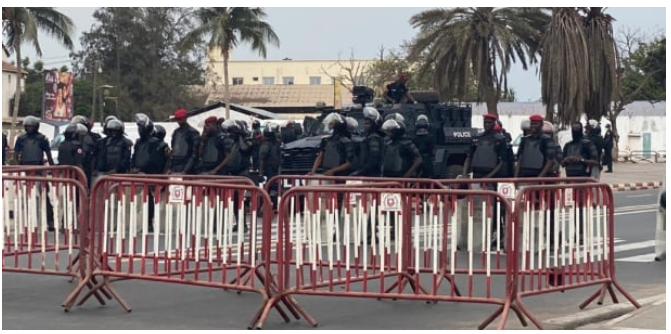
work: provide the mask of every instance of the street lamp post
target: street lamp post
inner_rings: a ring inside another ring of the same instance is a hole
[[[119,117],[118,108],[118,97],[112,96],[107,96],[103,98],[106,100],[111,100],[115,102],[115,108],[116,112],[115,116],[118,118]]]
[[[106,97],[105,98],[104,92],[101,92],[100,105],[100,112],[101,118],[102,118],[104,110],[103,111],[104,105],[104,101]],[[114,88],[114,86],[108,85],[102,85],[95,88],[94,95],[96,95],[98,90],[103,89],[106,91]],[[95,119],[92,118],[91,121],[95,122]]]
[[[98,73],[102,73],[102,69],[100,60],[95,60],[94,64],[93,77],[93,93],[92,100],[91,117],[91,121],[95,122],[96,100],[97,92],[96,84],[97,86],[97,75]]]

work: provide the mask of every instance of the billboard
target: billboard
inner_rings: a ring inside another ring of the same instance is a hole
[[[69,121],[73,114],[73,87],[74,73],[70,72],[49,71],[45,71],[44,92],[44,97],[43,120],[48,121]]]

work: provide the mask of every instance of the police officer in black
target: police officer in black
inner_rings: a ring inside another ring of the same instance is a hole
[[[419,151],[422,157],[422,165],[419,172],[419,177],[424,178],[432,178],[435,176],[434,169],[434,159],[436,152],[436,140],[434,135],[429,132],[429,121],[427,115],[419,115],[415,123],[416,136],[413,140],[413,142]]]
[[[287,144],[296,140],[297,140],[297,135],[295,130],[294,129],[294,122],[290,120],[291,121],[288,121],[284,128],[281,129],[281,134],[283,144]]]
[[[385,146],[382,163],[382,176],[388,177],[408,178],[414,176],[416,172],[420,167],[422,163],[422,158],[420,152],[410,139],[405,136],[405,126],[394,119],[389,119],[382,124],[382,129],[386,135],[385,140]]]
[[[385,101],[392,104],[404,103],[408,103],[409,100],[412,103],[417,103],[417,102],[408,91],[407,82],[408,78],[407,74],[404,73],[399,75],[396,81],[386,86],[386,90],[384,96]]]
[[[542,133],[543,117],[539,115],[533,115],[529,118],[530,124],[529,135],[522,138],[517,155],[517,162],[515,172],[515,177],[543,177],[547,176],[551,169],[556,158],[556,151],[552,142],[552,138]]]
[[[330,113],[324,120],[333,131],[332,135],[321,140],[319,152],[311,170],[307,175],[313,175],[321,168],[324,176],[342,176],[349,175],[352,171],[352,163],[357,160],[355,149],[352,143],[345,119],[340,115],[336,113]]]
[[[473,178],[494,178],[500,175],[506,164],[506,141],[502,134],[494,131],[495,124],[498,116],[491,114],[485,114],[483,123],[485,132],[473,139],[473,143],[464,165],[463,176],[473,172]],[[495,189],[496,185],[488,184],[487,187],[491,190]]]
[[[221,124],[227,134],[224,139],[224,145],[226,157],[225,166],[227,175],[249,177],[249,170],[250,148],[249,143],[245,137],[246,132],[243,127],[245,125],[232,120],[229,120]]]
[[[584,137],[582,123],[576,122],[571,126],[572,141],[566,144],[563,149],[563,154],[564,158],[561,163],[565,170],[567,177],[587,177],[591,176],[591,168],[599,168],[598,154],[595,146],[592,141]],[[575,197],[578,204],[577,208],[584,205],[584,192],[579,190]],[[578,222],[582,225],[584,221],[583,210],[577,209]],[[583,242],[584,228],[580,228],[579,241],[580,245]]]
[[[2,158],[2,165],[6,165],[6,154],[9,147],[8,146],[8,141],[7,137],[5,133],[3,133],[2,136],[2,149],[3,153]]]
[[[227,171],[225,168],[227,155],[226,154],[225,139],[217,124],[217,118],[213,116],[206,119],[203,133],[200,139],[201,144],[199,158],[196,169],[197,173],[203,175],[225,175]]]
[[[89,121],[87,117],[81,115],[77,115],[71,119],[70,124],[80,124],[86,127],[88,131],[85,135],[80,137],[80,141],[83,147],[85,155],[84,166],[84,171],[87,177],[90,187],[92,183],[92,177],[94,166],[96,166],[96,161],[98,153],[99,143],[90,130],[89,125],[90,125]]]
[[[17,161],[21,165],[31,165],[40,166],[44,164],[44,155],[46,154],[49,165],[53,165],[54,163],[51,154],[50,144],[46,136],[39,132],[39,119],[33,116],[27,116],[23,122],[25,133],[17,138],[15,145],[15,154],[18,155]]]
[[[381,116],[375,108],[369,107],[365,107],[363,111],[365,138],[360,145],[359,162],[359,168],[350,175],[355,176],[379,177],[381,174],[381,166],[384,142],[380,129],[382,124],[381,120]]]
[[[237,120],[236,123],[241,131],[237,134],[238,140],[238,146],[241,154],[242,164],[239,170],[233,170],[231,171],[237,173],[233,175],[241,176],[250,177],[249,170],[251,165],[252,157],[254,152],[255,144],[252,134],[249,130],[246,122],[241,120]]]
[[[171,157],[168,168],[171,173],[178,174],[193,174],[199,155],[200,137],[200,133],[194,128],[187,123],[187,111],[184,109],[178,109],[174,114],[175,121],[179,124],[178,128],[174,130],[170,146],[172,148]]]
[[[611,129],[611,124],[605,124],[606,132],[603,137],[603,154],[602,165],[608,168],[604,173],[612,173],[613,164],[613,160],[612,153],[614,145],[614,138],[613,133]]]
[[[75,166],[83,169],[84,157],[85,159],[84,151],[78,135],[78,124],[69,124],[66,128],[64,134],[64,141],[58,146],[59,156],[58,154],[59,165]]]
[[[38,132],[40,123],[38,118],[31,116],[27,116],[23,122],[25,133],[16,139],[14,152],[19,165],[43,166],[44,162],[44,155],[46,154],[49,165],[54,165],[49,142],[46,136]],[[46,203],[47,226],[49,231],[54,231],[54,225],[53,206],[47,196]],[[46,192],[40,194],[45,197],[48,191],[48,187]]]
[[[594,145],[597,152],[598,160],[600,162],[603,155],[604,143],[603,139],[601,135],[601,129],[599,123],[595,120],[589,120],[587,128],[587,137]],[[599,181],[601,172],[602,167],[599,163],[596,167],[592,168],[591,176]]]
[[[164,152],[159,152],[160,142],[157,138],[153,136],[154,130],[154,125],[150,118],[144,114],[140,113],[135,116],[138,130],[140,137],[136,142],[134,148],[134,152],[131,159],[131,168],[130,173],[153,174],[161,174],[160,157]],[[149,233],[153,232],[154,204],[154,189],[149,188],[147,196],[148,207]]]
[[[259,149],[259,174],[261,178],[260,182],[265,183],[273,177],[279,174],[279,168],[281,160],[281,141],[279,138],[279,125],[270,123],[263,131],[263,137]],[[276,207],[277,184],[275,183],[271,185],[270,192],[271,198],[273,202],[273,207]]]
[[[261,124],[259,120],[254,120],[252,123],[252,133],[251,135],[254,145],[252,149],[252,169],[258,172],[259,168],[259,150],[264,136],[261,130]],[[259,174],[261,177],[262,175],[260,172]]]
[[[132,141],[124,136],[124,124],[120,121],[115,119],[109,121],[106,126],[107,137],[103,138],[100,146],[101,148],[97,164],[97,175],[124,173],[129,172],[131,164],[131,152],[133,145]]]
[[[154,136],[159,140],[159,144],[157,157],[158,161],[156,162],[157,166],[157,170],[162,174],[164,174],[168,172],[167,168],[169,163],[171,152],[170,148],[166,142],[165,143],[166,131],[162,125],[154,124]]]

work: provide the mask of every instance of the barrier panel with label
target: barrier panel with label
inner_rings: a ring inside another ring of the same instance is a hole
[[[83,170],[75,166],[59,165],[43,166],[21,165],[6,165],[1,167],[3,175],[27,176],[44,177],[48,176],[51,177],[75,180],[84,185],[88,185],[86,176]]]
[[[112,283],[117,280],[134,279],[220,288],[259,293],[268,300],[272,276],[265,263],[270,256],[272,214],[268,205],[269,197],[262,189],[225,180],[183,181],[154,178],[107,176],[97,181],[92,191],[93,198],[103,197],[104,201],[91,201],[91,251],[89,280],[102,277],[94,289],[105,287],[126,311],[130,311],[130,306],[126,304],[113,288]],[[166,211],[150,211],[150,202],[157,206],[165,201]],[[70,296],[70,304],[78,299],[82,284]],[[251,192],[249,208],[243,205],[244,192]],[[142,210],[131,210],[126,214],[123,209],[128,202]],[[277,309],[283,318],[289,320],[284,310],[277,304]],[[79,300],[80,305],[90,297],[90,291]],[[173,186],[173,190],[169,195],[167,189]],[[297,316],[289,303],[289,310]],[[165,190],[165,195],[156,195]]]
[[[516,287],[515,292],[516,303],[530,320],[541,330],[542,325],[521,302],[523,297],[592,286],[601,286],[598,290],[580,305],[581,310],[598,297],[601,305],[608,291],[614,303],[618,302],[613,287],[617,288],[634,306],[641,307],[634,298],[624,290],[615,278],[614,229],[614,207],[612,191],[609,185],[593,183],[584,184],[527,186],[519,189],[515,202],[515,218],[518,222],[515,233],[518,258],[518,264],[515,270]]]
[[[3,210],[2,247],[3,257],[2,268],[3,272],[11,272],[47,275],[68,276],[83,281],[87,273],[86,263],[88,247],[88,208],[89,199],[85,185],[74,179],[47,177],[21,176],[3,173]],[[100,303],[105,304],[100,294],[96,292],[92,293]],[[110,298],[107,290],[103,289],[101,293]],[[91,284],[85,284],[81,287],[93,288]]]
[[[514,257],[507,257],[503,252],[492,252],[486,247],[477,248],[470,242],[463,251],[458,250],[455,236],[460,232],[456,219],[458,214],[457,197],[465,197],[471,204],[467,213],[470,218],[469,224],[465,227],[472,240],[476,238],[486,240],[481,244],[490,244],[494,229],[491,203],[500,200],[505,207],[509,205],[494,191],[422,189],[386,189],[359,187],[320,186],[316,187],[295,187],[283,194],[279,207],[278,280],[278,293],[269,300],[253,327],[262,328],[272,306],[285,297],[299,294],[329,296],[421,300],[429,302],[446,301],[479,303],[500,305],[499,309],[481,325],[485,327],[501,314],[499,328],[503,328],[509,311],[514,310],[522,322],[526,325],[518,309],[512,302],[512,274]],[[326,198],[325,204],[320,202],[306,211],[300,209],[300,202],[312,196]],[[473,202],[482,200],[491,204],[482,206],[484,213],[481,220],[475,220]],[[295,303],[296,309],[313,326],[317,322]],[[356,193],[360,199],[356,205],[346,205]],[[473,235],[475,225],[485,226],[480,234]],[[419,212],[412,207],[418,202],[423,204]],[[338,198],[342,198],[343,212],[339,212]],[[461,293],[456,284],[463,284],[467,289]],[[313,233],[318,229],[322,229],[322,233]],[[512,231],[512,224],[507,228]]]

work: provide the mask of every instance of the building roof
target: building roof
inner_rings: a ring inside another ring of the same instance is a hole
[[[261,108],[266,107],[313,107],[319,102],[324,102],[326,106],[333,106],[334,102],[334,85],[231,85],[229,88],[231,96],[231,103],[257,107]],[[224,86],[218,86],[209,90],[208,103],[224,100]],[[341,101],[351,101],[351,94],[345,87],[341,87]]]
[[[16,66],[6,61],[2,61],[2,71],[5,72],[19,73],[19,68]],[[26,74],[28,73],[25,69],[21,69],[21,73]]]

